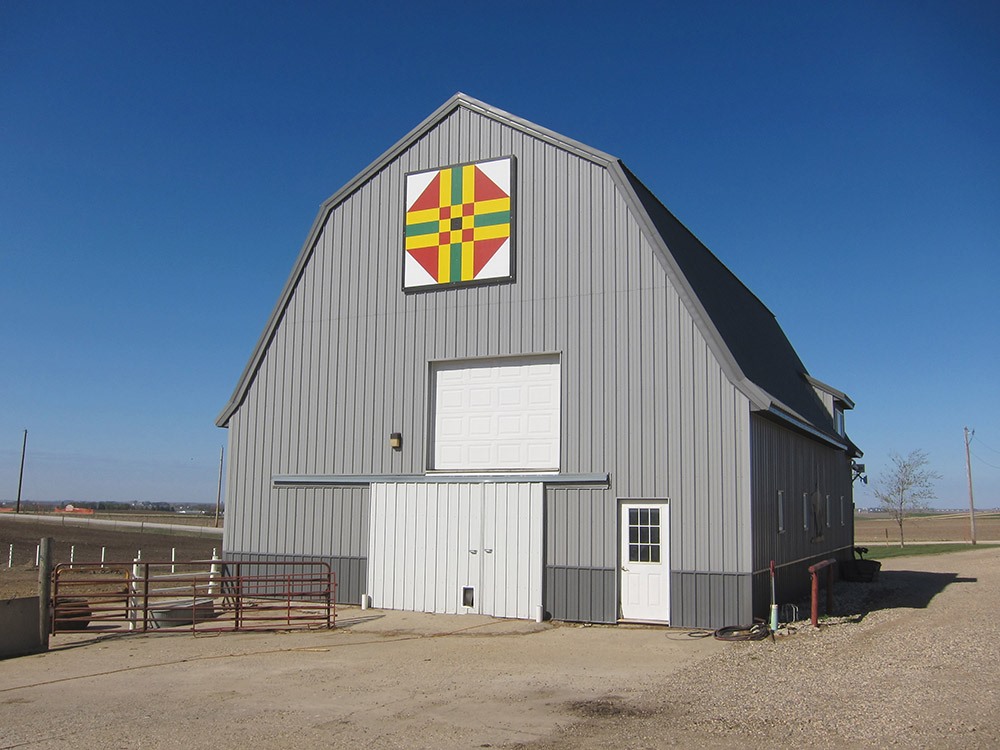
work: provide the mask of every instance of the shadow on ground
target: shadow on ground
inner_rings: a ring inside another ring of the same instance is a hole
[[[883,571],[872,583],[837,582],[834,595],[835,609],[845,614],[858,614],[857,622],[868,614],[879,610],[900,608],[923,609],[927,608],[932,599],[951,584],[974,583],[979,579],[960,576],[956,573],[913,571]]]

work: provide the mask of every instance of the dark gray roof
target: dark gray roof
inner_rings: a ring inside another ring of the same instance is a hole
[[[782,405],[831,438],[840,440],[833,428],[832,419],[813,388],[809,374],[772,313],[697,237],[680,222],[628,168],[622,165],[625,176],[675,261],[746,377]]]

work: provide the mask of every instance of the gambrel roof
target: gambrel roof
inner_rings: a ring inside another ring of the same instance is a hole
[[[606,168],[657,253],[657,257],[731,382],[749,399],[754,409],[855,454],[857,450],[850,441],[836,434],[832,418],[815,393],[810,376],[773,315],[760,300],[659,201],[619,159],[500,110],[459,92],[323,203],[277,303],[228,404],[219,415],[215,424],[225,428],[246,395],[330,213],[391,161],[461,107],[556,146],[575,155]]]

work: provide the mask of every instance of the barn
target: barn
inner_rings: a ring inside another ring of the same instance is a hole
[[[772,314],[617,158],[458,93],[323,203],[262,334],[217,424],[229,429],[224,554],[240,561],[325,560],[334,567],[340,600],[380,608],[603,623],[634,621],[698,627],[745,623],[769,609],[769,562],[776,561],[779,603],[798,597],[808,584],[807,566],[823,558],[849,558],[853,541],[852,459],[861,454],[845,434],[843,413],[855,405],[846,394],[810,376]]]

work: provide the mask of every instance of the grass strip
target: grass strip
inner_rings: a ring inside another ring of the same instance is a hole
[[[964,551],[996,548],[1000,545],[989,544],[953,543],[931,543],[929,544],[909,544],[904,547],[894,546],[870,546],[865,558],[874,559],[882,559],[923,555],[933,555]]]

